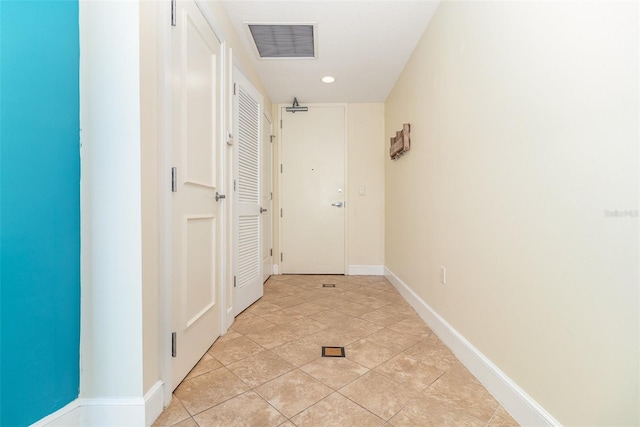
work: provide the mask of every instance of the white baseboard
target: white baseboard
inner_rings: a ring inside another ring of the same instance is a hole
[[[163,410],[163,383],[158,380],[144,396],[140,398],[123,398],[119,399],[107,398],[79,398],[57,411],[33,424],[32,427],[103,427],[113,427],[117,426],[128,427],[150,427]]]
[[[434,332],[451,350],[455,355],[517,421],[524,426],[560,426],[561,424],[556,420],[503,372],[440,316],[395,274],[385,267],[384,275]]]
[[[145,408],[145,427],[150,427],[164,410],[164,384],[160,380],[156,382],[144,396]]]
[[[234,311],[234,307],[229,307],[227,310],[225,321],[226,321],[226,325],[224,325],[222,332],[221,330],[221,335],[223,335],[227,333],[230,327],[233,323],[235,319]]]
[[[384,265],[350,265],[348,268],[348,275],[375,275],[380,276],[384,275]]]

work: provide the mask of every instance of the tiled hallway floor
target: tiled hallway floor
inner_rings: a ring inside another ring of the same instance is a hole
[[[265,285],[264,297],[238,316],[226,335],[217,340],[174,393],[171,404],[162,414],[153,426],[287,426],[455,426],[518,426],[511,417],[432,332],[390,284],[380,276],[280,276],[271,276]],[[345,346],[346,358],[322,358],[320,348],[324,346]],[[324,283],[335,284],[335,288],[322,287]]]

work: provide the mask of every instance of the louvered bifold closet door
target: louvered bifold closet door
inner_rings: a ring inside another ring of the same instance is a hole
[[[234,304],[234,311],[237,315],[263,295],[260,216],[260,149],[262,105],[262,98],[257,91],[237,72],[235,77],[234,112],[234,127],[236,160],[235,164],[236,178],[236,219],[235,223],[236,261]]]

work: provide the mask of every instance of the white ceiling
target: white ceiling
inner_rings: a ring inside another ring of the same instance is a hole
[[[300,103],[363,102],[381,102],[385,100],[409,58],[439,4],[439,0],[355,0],[349,1],[327,0],[286,0],[282,1],[260,0],[222,0],[227,12],[247,51],[251,53],[254,65],[272,102],[277,103],[291,103],[296,96]],[[245,23],[318,23],[317,59],[259,59],[255,50]],[[322,83],[321,78],[327,75],[335,76],[336,80],[333,84]]]

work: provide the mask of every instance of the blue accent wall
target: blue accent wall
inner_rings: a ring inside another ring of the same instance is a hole
[[[26,426],[61,408],[79,396],[80,295],[80,164],[79,141],[79,40],[78,1],[18,1],[0,0],[0,300],[0,358],[0,426]]]

